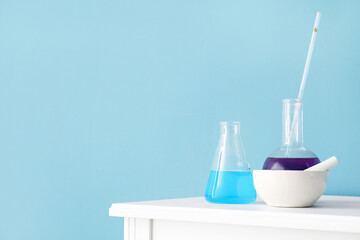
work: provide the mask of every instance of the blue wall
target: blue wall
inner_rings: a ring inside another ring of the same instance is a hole
[[[360,1],[240,1],[236,0],[216,1],[171,1],[61,0],[4,1],[0,1],[0,172],[0,239],[58,240],[63,239],[122,239],[122,219],[108,217],[108,207],[115,202],[198,196],[203,194],[219,133],[219,121],[224,120],[238,120],[242,122],[242,133],[248,160],[253,168],[260,168],[267,155],[281,143],[281,99],[297,96],[316,11],[320,10],[323,14],[304,97],[305,144],[323,159],[336,154],[341,162],[329,175],[327,194],[360,195],[359,155],[360,113],[360,27]]]

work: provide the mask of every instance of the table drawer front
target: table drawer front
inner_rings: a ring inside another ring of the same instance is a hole
[[[247,240],[270,239],[279,240],[302,240],[306,239],[329,240],[360,240],[360,234],[350,233],[332,232],[308,230],[293,229],[285,228],[258,227],[252,226],[233,225],[223,224],[192,222],[161,220],[153,220],[152,225],[152,240],[204,240],[237,240],[242,239]]]

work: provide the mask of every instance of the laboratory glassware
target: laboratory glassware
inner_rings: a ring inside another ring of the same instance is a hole
[[[278,170],[303,170],[319,163],[320,162],[318,158],[315,153],[304,147],[303,130],[303,101],[299,101],[298,99],[283,99],[282,122],[282,143],[281,147],[273,151],[268,157],[264,163],[263,169]]]
[[[221,122],[220,125],[221,130],[220,133],[220,138],[213,162],[209,177],[205,195],[206,200],[213,203],[245,204],[251,203],[255,201],[257,197],[253,182],[251,170],[246,158],[240,133],[240,122]]]

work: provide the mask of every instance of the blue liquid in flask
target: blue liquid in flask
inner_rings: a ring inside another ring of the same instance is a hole
[[[206,200],[213,203],[228,204],[247,204],[255,202],[257,197],[253,182],[252,174],[251,171],[211,171],[210,173],[205,195]]]

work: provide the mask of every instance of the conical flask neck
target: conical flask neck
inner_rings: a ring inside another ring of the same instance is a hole
[[[240,135],[240,123],[238,122],[221,122],[220,133],[222,135],[231,134]]]
[[[240,122],[221,122],[221,132],[218,147],[214,159],[213,163],[212,170],[217,171],[249,171],[249,166],[246,160],[245,154],[241,137],[240,132]]]

